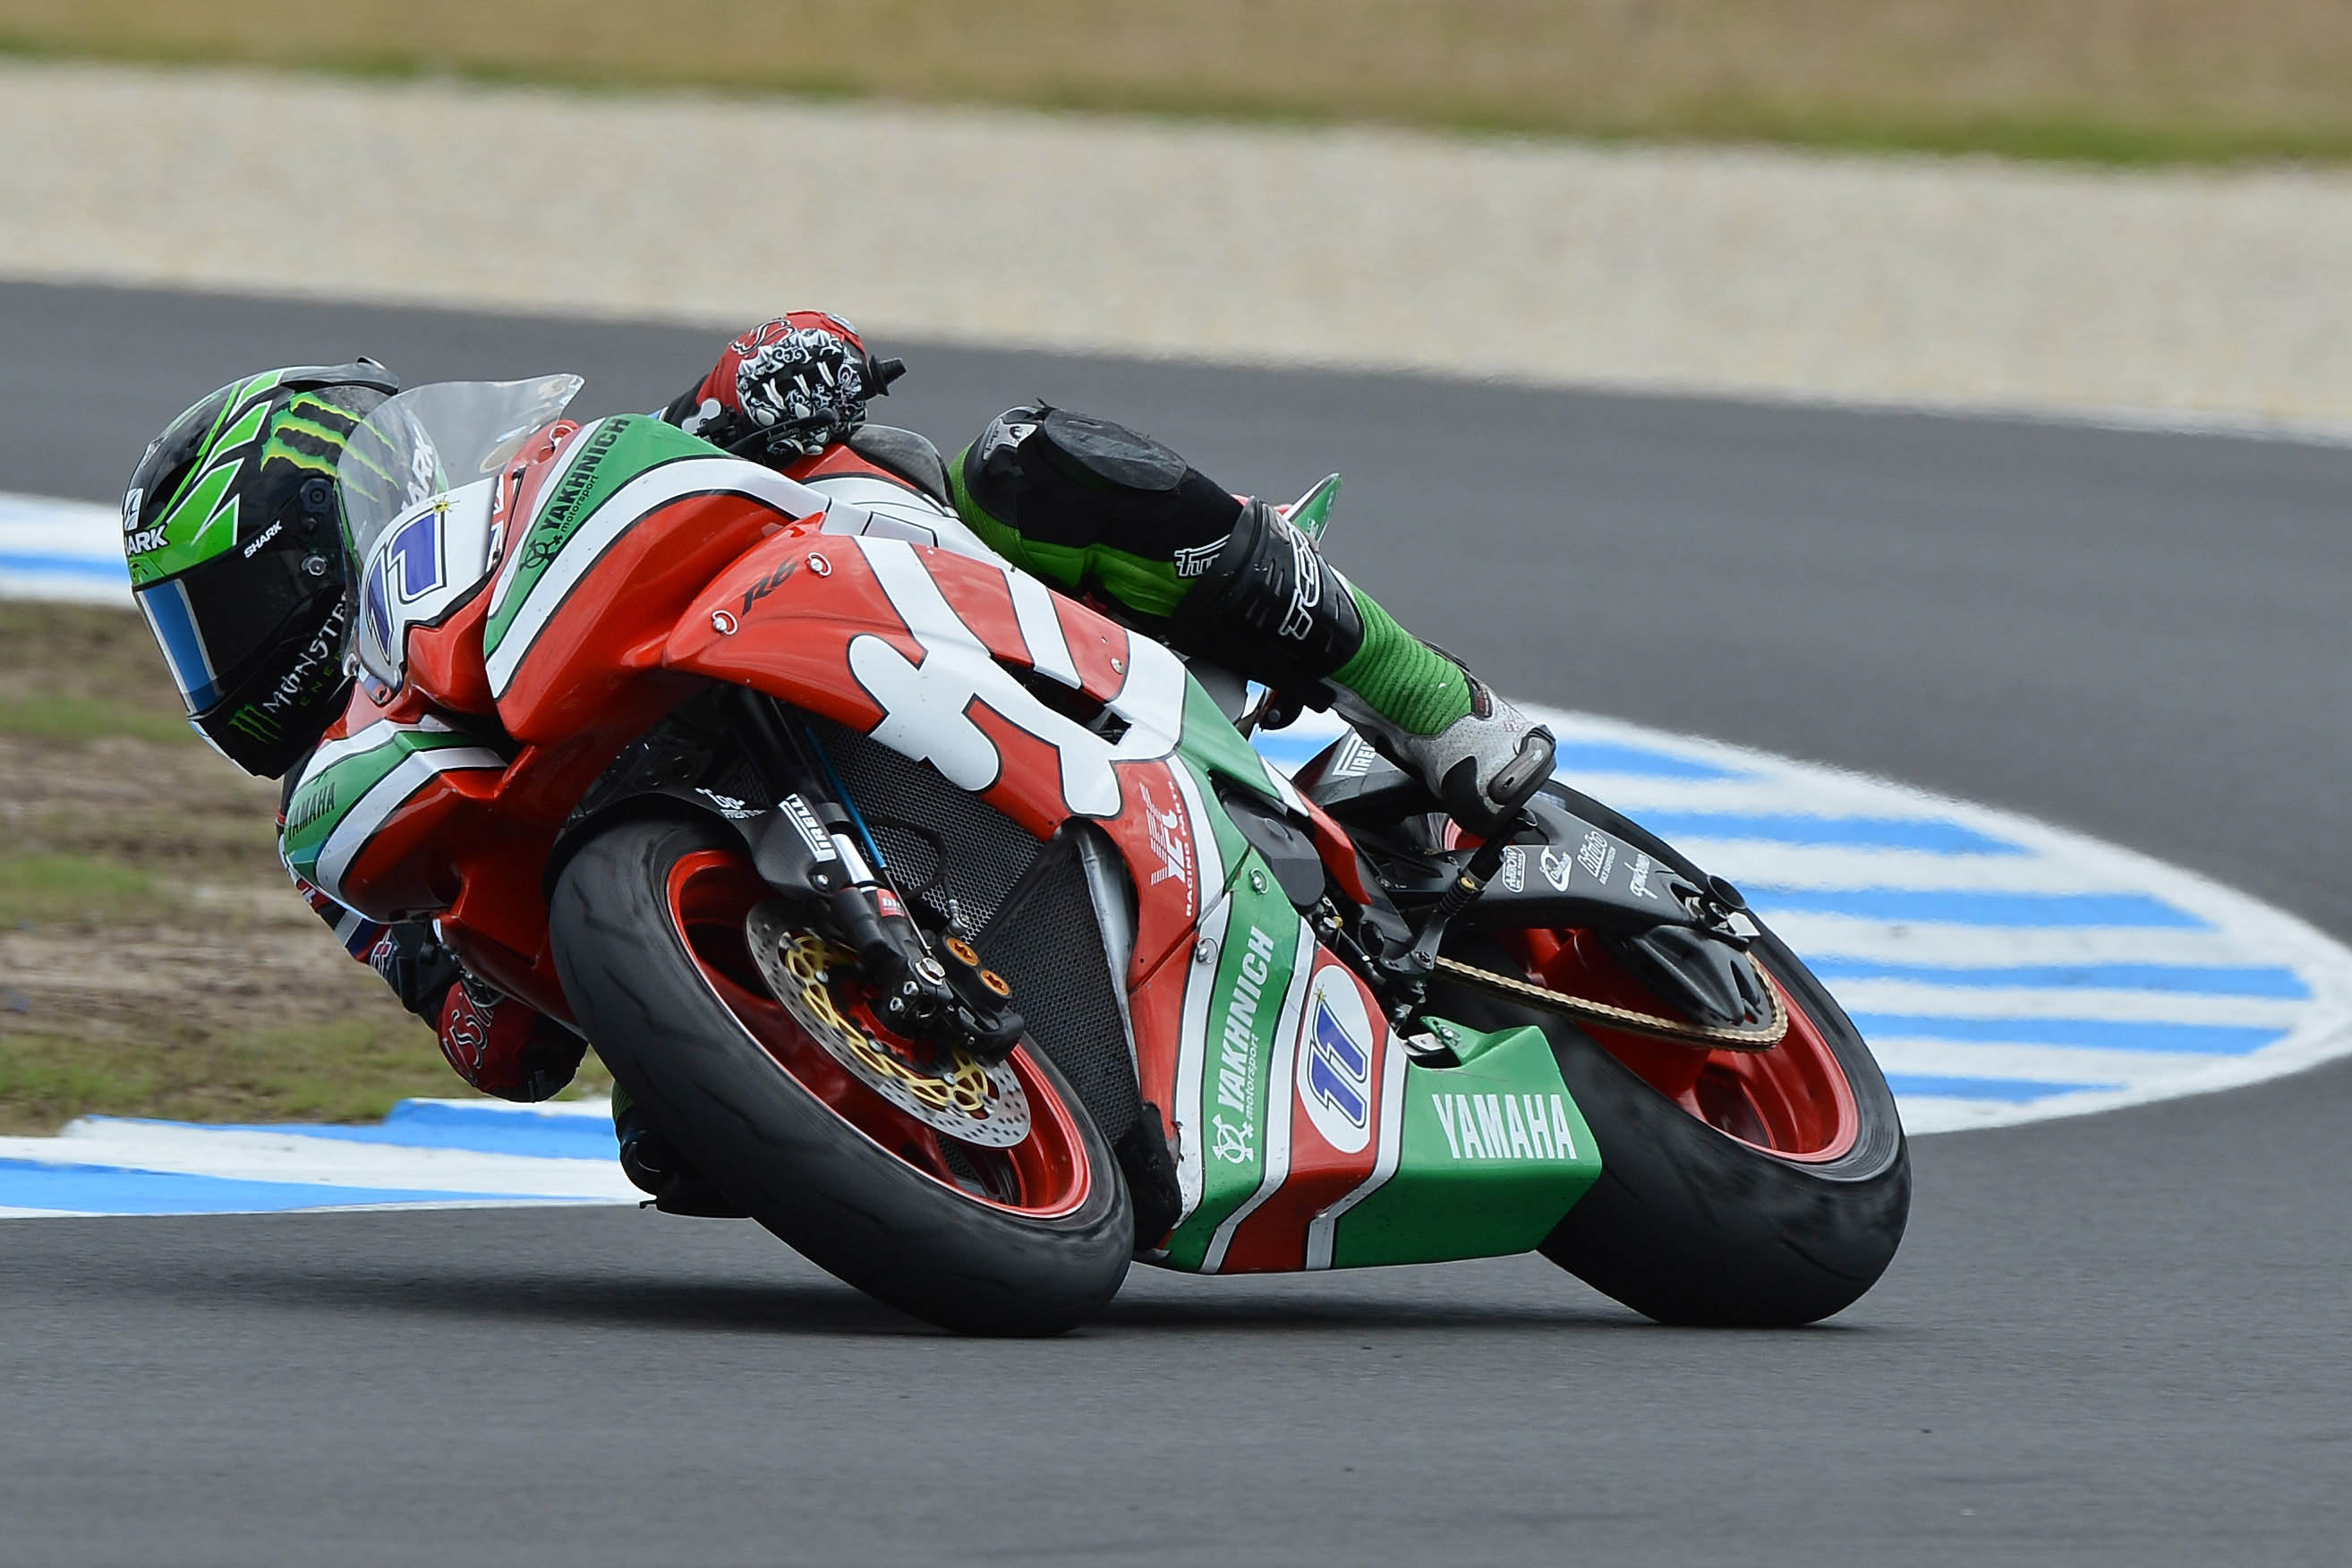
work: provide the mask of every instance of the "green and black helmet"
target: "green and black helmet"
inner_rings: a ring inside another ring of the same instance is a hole
[[[341,524],[335,472],[347,438],[367,414],[399,386],[383,365],[362,359],[351,364],[279,369],[230,384],[184,411],[146,448],[123,499],[124,546],[135,596],[172,669],[194,727],[218,750],[250,773],[278,777],[315,742],[345,702],[349,568]]]

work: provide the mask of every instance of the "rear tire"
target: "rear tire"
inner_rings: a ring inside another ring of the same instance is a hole
[[[1767,931],[1755,944],[1754,954],[1815,1025],[1853,1091],[1858,1127],[1851,1147],[1828,1161],[1785,1158],[1719,1131],[1661,1093],[1570,1020],[1459,986],[1448,989],[1439,1011],[1487,1030],[1528,1023],[1544,1028],[1567,1084],[1593,1132],[1603,1167],[1597,1184],[1539,1247],[1545,1256],[1616,1300],[1664,1324],[1792,1327],[1840,1312],[1874,1286],[1890,1262],[1905,1233],[1910,1192],[1908,1152],[1893,1097],[1861,1037],[1828,993],[1785,945]],[[1463,956],[1507,971],[1512,960],[1497,946]]]
[[[1075,1134],[1069,1154],[1085,1164],[1084,1193],[1066,1212],[1039,1215],[977,1199],[885,1148],[793,1076],[720,997],[674,912],[672,872],[690,855],[742,854],[740,839],[709,824],[661,819],[624,822],[593,838],[567,863],[552,900],[551,931],[563,988],[592,1043],[652,1127],[766,1228],[833,1274],[900,1310],[963,1333],[1036,1335],[1063,1332],[1099,1312],[1122,1285],[1135,1234],[1129,1195],[1111,1153],[1074,1092],[1039,1049],[1023,1047],[1031,1095],[1057,1095]]]

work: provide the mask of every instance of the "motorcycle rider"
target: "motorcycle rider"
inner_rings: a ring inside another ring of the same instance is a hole
[[[1108,421],[1036,403],[1003,412],[950,463],[919,435],[866,424],[866,405],[902,367],[875,358],[847,322],[821,311],[795,311],[744,331],[661,417],[732,453],[808,479],[846,451],[934,517],[950,510],[986,546],[1027,571],[1194,655],[1205,655],[1295,700],[1335,708],[1394,761],[1424,780],[1453,816],[1475,832],[1509,816],[1550,773],[1553,742],[1450,656],[1415,638],[1324,560],[1317,544],[1263,500],[1236,499],[1161,444]],[[345,658],[353,595],[334,479],[349,437],[399,383],[380,363],[361,362],[267,372],[221,388],[181,414],[145,451],[123,499],[124,542],[134,591],[200,734],[246,772],[292,781],[350,695]],[[370,963],[412,1012],[436,1024],[444,1057],[477,1089],[512,1100],[541,1100],[571,1082],[584,1048],[575,1033],[468,976],[422,922],[385,926],[346,910],[297,876],[298,887],[355,956]],[[641,1187],[677,1197],[682,1173],[623,1115],[624,1164]]]

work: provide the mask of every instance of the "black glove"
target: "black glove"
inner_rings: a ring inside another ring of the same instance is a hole
[[[436,941],[429,925],[423,922],[404,922],[388,926],[368,954],[368,962],[410,1013],[437,1025],[450,987],[461,978],[462,971],[455,956]]]
[[[898,362],[872,360],[853,327],[822,311],[796,311],[756,326],[730,342],[708,376],[665,409],[664,418],[741,457],[788,461],[815,455],[864,425],[867,398],[886,394]]]

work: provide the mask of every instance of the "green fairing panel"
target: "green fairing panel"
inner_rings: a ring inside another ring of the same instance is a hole
[[[1335,472],[1322,479],[1293,505],[1287,515],[1288,521],[1309,538],[1319,541],[1328,528],[1331,510],[1341,486],[1341,476]]]
[[[1517,1028],[1488,1034],[1433,1019],[1465,1063],[1451,1069],[1406,1065],[1399,1163],[1391,1179],[1339,1217],[1333,1230],[1332,1267],[1359,1267],[1517,1254],[1533,1248],[1587,1192],[1601,1170],[1599,1151],[1539,1029]],[[1293,1112],[1291,1084],[1271,1082],[1277,1027],[1298,960],[1302,922],[1262,858],[1232,826],[1207,786],[1213,773],[1273,793],[1259,763],[1255,772],[1216,742],[1219,733],[1241,740],[1201,692],[1213,723],[1188,710],[1182,756],[1201,784],[1224,867],[1223,933],[1205,1022],[1198,1125],[1182,1132],[1201,1142],[1202,1188],[1199,1204],[1171,1236],[1159,1262],[1177,1269],[1200,1270],[1221,1225],[1256,1193],[1265,1175],[1268,1121]],[[1214,907],[1203,912],[1202,928],[1215,929]],[[1264,890],[1252,887],[1252,870],[1264,873]]]
[[[561,473],[547,485],[529,528],[518,547],[520,558],[512,581],[504,585],[485,624],[485,654],[495,653],[512,626],[531,589],[581,530],[581,526],[620,488],[646,472],[670,462],[727,455],[711,444],[648,416],[615,416],[596,422],[583,439],[576,439]]]
[[[152,527],[128,536],[131,542],[152,542],[152,549],[127,549],[127,563],[134,589],[173,576],[226,552],[239,542],[238,500],[229,493],[247,461],[260,462],[259,455],[249,451],[268,430],[268,395],[278,379],[275,372],[245,383],[231,395],[206,441],[207,462],[192,470]]]
[[[1206,784],[1216,777],[1231,781],[1279,805],[1287,798],[1273,781],[1264,758],[1249,744],[1202,686],[1188,675],[1181,731],[1177,752]],[[1224,826],[1223,813],[1215,805],[1213,787],[1206,793],[1213,816]]]
[[[1253,850],[1233,861],[1237,875],[1228,892],[1229,909],[1206,1023],[1199,1128],[1186,1133],[1201,1140],[1202,1201],[1167,1242],[1165,1264],[1180,1269],[1199,1270],[1219,1226],[1257,1191],[1265,1175],[1269,1116],[1288,1113],[1288,1085],[1271,1082],[1276,1030],[1294,976],[1301,921],[1268,874],[1266,893],[1255,892],[1245,877],[1250,868],[1265,869],[1262,859]],[[1181,951],[1171,962],[1187,962]]]
[[[1189,767],[1211,823],[1219,860],[1225,868],[1221,900],[1205,899],[1200,925],[1213,928],[1216,900],[1223,903],[1223,933],[1207,1015],[1199,1126],[1184,1132],[1202,1141],[1202,1201],[1167,1244],[1165,1264],[1180,1269],[1199,1270],[1218,1226],[1256,1191],[1265,1171],[1268,1105],[1276,1102],[1270,1082],[1276,1028],[1293,977],[1302,922],[1260,854],[1251,848],[1217,803],[1196,739],[1220,728],[1238,743],[1240,738],[1196,683],[1189,683],[1184,741],[1173,765]],[[1191,963],[1188,950],[1180,946],[1168,963]],[[1213,727],[1190,702],[1203,703]],[[1264,890],[1252,885],[1251,871],[1259,871]]]
[[[1391,1179],[1339,1218],[1334,1231],[1333,1268],[1358,1267],[1511,1255],[1533,1249],[1590,1189],[1602,1168],[1596,1144],[1556,1065],[1549,1042],[1538,1028],[1519,1027],[1488,1036],[1446,1024],[1468,1061],[1450,1069],[1408,1065],[1402,1108],[1405,1121],[1399,1166]]]
[[[414,755],[439,752],[467,752],[470,762],[480,742],[446,729],[406,728],[385,725],[380,742],[354,752],[332,742],[320,750],[324,760],[309,764],[288,803],[279,847],[282,859],[296,875],[316,882],[320,853],[361,802]]]

